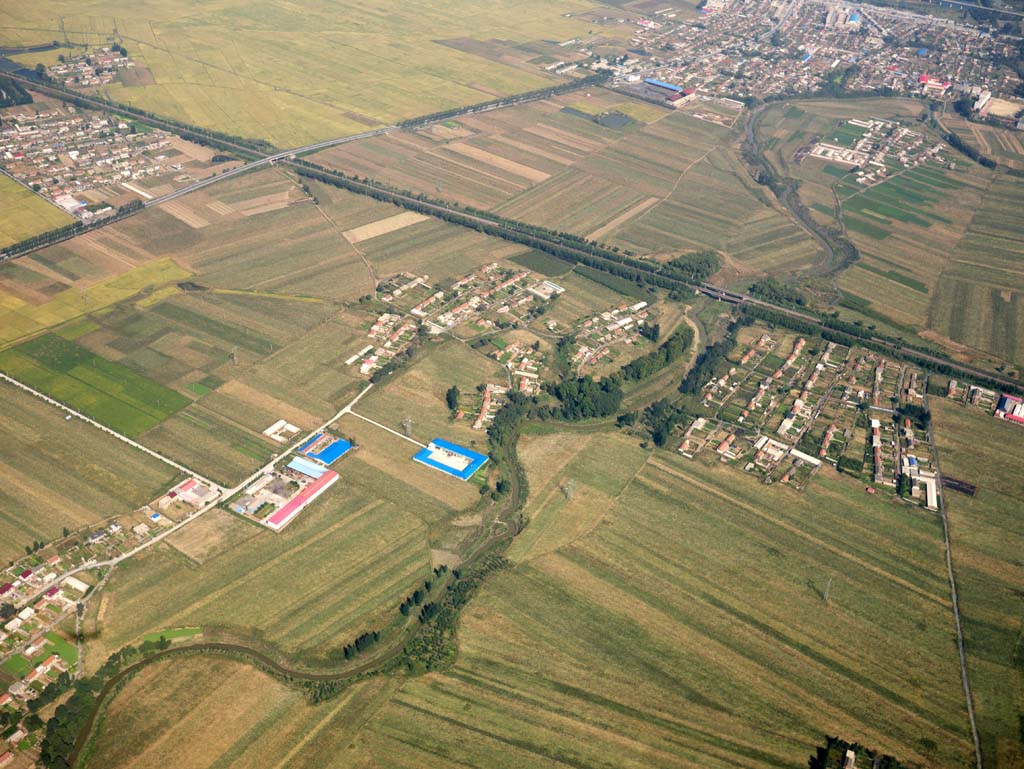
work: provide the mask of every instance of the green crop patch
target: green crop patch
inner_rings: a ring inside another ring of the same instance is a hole
[[[123,365],[100,357],[74,342],[53,334],[47,334],[0,353],[0,368],[11,376],[116,430],[132,437],[140,435],[189,405],[190,401],[187,397],[142,376]]]
[[[565,261],[540,251],[531,250],[525,253],[516,255],[510,258],[511,261],[533,271],[546,276],[556,276],[563,275],[571,269],[571,265]]]
[[[173,640],[192,637],[200,634],[202,631],[202,627],[182,627],[180,628],[174,628],[148,633],[143,636],[143,642],[148,642],[155,643],[162,639]]]
[[[862,262],[860,262],[857,266],[864,269],[893,281],[897,282],[921,293],[928,294],[928,287],[920,281],[894,270],[884,270]]]
[[[583,265],[578,265],[575,269],[576,273],[592,281],[623,295],[636,298],[642,298],[646,296],[644,288],[629,280]]]

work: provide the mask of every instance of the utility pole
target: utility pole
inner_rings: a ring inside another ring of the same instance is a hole
[[[571,478],[567,480],[567,481],[564,487],[564,491],[567,501],[572,501],[574,497],[575,487],[575,481]]]
[[[823,597],[824,602],[827,607],[829,603],[829,596],[833,581],[833,577],[829,577]]]
[[[232,350],[231,354],[233,365],[237,365],[238,361],[237,360],[237,345],[232,348]]]
[[[407,416],[402,422],[403,431],[406,437],[411,437],[413,424],[413,421],[411,417]]]

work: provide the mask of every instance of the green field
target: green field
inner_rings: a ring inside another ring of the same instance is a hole
[[[0,353],[0,368],[9,375],[122,433],[134,437],[157,425],[189,404],[188,398],[139,375],[129,368],[96,355],[77,344],[54,334],[48,334]]]
[[[51,652],[59,655],[65,664],[69,666],[76,665],[79,657],[77,647],[58,633],[54,632],[49,632],[44,635],[48,642],[47,649]]]
[[[64,527],[75,530],[94,524],[110,516],[124,514],[150,501],[171,485],[177,474],[175,470],[78,419],[65,420],[65,413],[5,383],[0,386],[0,508],[0,558],[4,561],[24,554],[23,548],[35,541],[49,541],[60,536]]]
[[[236,135],[266,138],[282,147],[300,146],[319,139],[348,135],[415,116],[559,83],[531,61],[539,55],[558,55],[557,41],[593,37],[586,20],[565,17],[568,13],[589,10],[591,5],[574,0],[486,3],[474,0],[412,6],[391,0],[369,9],[352,3],[326,8],[310,1],[292,5],[275,0],[233,1],[206,8],[183,2],[137,4],[128,9],[114,2],[99,2],[83,8],[62,0],[50,0],[40,4],[19,4],[3,9],[0,45],[34,45],[60,37],[75,43],[106,45],[113,34],[127,47],[139,70],[131,80],[113,83],[103,90],[113,99],[162,115]],[[18,57],[29,67],[48,55]],[[503,41],[501,53],[495,51],[491,39]],[[486,22],[486,38],[479,31]]]
[[[74,220],[72,216],[60,210],[6,175],[0,174],[0,249],[39,233],[72,223]]]
[[[950,490],[945,492],[970,675],[985,765],[1002,769],[1023,765],[1024,757],[1019,728],[1024,718],[1024,684],[1020,664],[1020,587],[1024,582],[1024,570],[1020,558],[1024,535],[1020,514],[1024,497],[1019,477],[1004,470],[1018,465],[1024,458],[1024,427],[995,419],[980,409],[962,407],[940,398],[930,399],[943,474],[977,485],[978,490],[973,498]]]
[[[1024,186],[1018,178],[999,173],[993,181],[942,276],[930,312],[930,324],[936,331],[960,343],[1019,365],[1024,364],[1024,276],[1020,268],[1024,247],[1018,212],[1024,204]]]

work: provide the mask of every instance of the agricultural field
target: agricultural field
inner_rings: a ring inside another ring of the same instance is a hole
[[[730,129],[635,100],[618,92],[598,88],[490,113],[466,116],[416,131],[398,132],[326,150],[315,157],[323,163],[353,173],[545,226],[574,232],[633,252],[656,255],[710,248],[724,252],[736,270],[747,272],[793,270],[815,262],[816,246],[780,211],[774,207],[741,166],[732,145],[738,136]],[[629,120],[622,128],[602,124],[603,115],[625,115]]]
[[[175,470],[77,419],[65,420],[65,413],[5,383],[0,386],[0,473],[4,479],[0,492],[0,559],[6,561],[23,554],[23,548],[35,541],[49,541],[60,536],[64,528],[75,530],[94,524],[108,517],[128,512],[154,498],[171,485],[177,474]]]
[[[47,202],[22,185],[3,174],[0,174],[0,249],[42,232],[72,223],[73,217]]]
[[[641,451],[615,435],[580,437],[556,434],[525,440],[522,450],[531,477],[530,525],[509,553],[516,566],[490,581],[463,618],[459,661],[451,671],[410,682],[368,726],[366,742],[384,766],[420,766],[437,750],[464,766],[553,766],[557,763],[627,766],[799,766],[827,731],[838,731],[925,766],[966,766],[971,752],[951,635],[952,623],[942,560],[940,529],[933,517],[864,494],[861,486],[830,474],[802,495],[764,487],[735,472]],[[786,498],[766,513],[765,493]],[[835,577],[827,608],[821,596],[830,575]],[[571,502],[560,487],[570,478],[576,482]]]
[[[379,303],[364,306],[353,301],[372,294],[379,278],[412,269],[438,283],[453,279],[492,261],[533,253],[528,249],[434,220],[405,219],[395,226],[396,207],[315,183],[306,190],[291,176],[270,171],[223,183],[73,241],[0,266],[9,348],[0,352],[0,366],[9,373],[229,486],[266,462],[279,447],[261,432],[281,417],[306,430],[320,424],[355,395],[366,380],[343,362],[364,346]],[[266,238],[268,229],[281,238]]]
[[[1024,168],[1024,143],[1018,133],[1004,128],[984,124],[969,122],[951,110],[940,118],[944,128],[955,133],[969,145],[978,149],[982,154],[995,160],[999,165],[1019,170]]]
[[[398,688],[394,680],[378,678],[356,683],[335,700],[311,707],[298,691],[247,665],[225,658],[195,657],[184,660],[160,663],[148,667],[131,680],[106,711],[103,728],[85,766],[107,769],[161,769],[169,765],[186,769],[202,769],[216,762],[226,769],[271,769],[285,762],[296,769],[348,768],[365,753],[354,744],[362,724]],[[190,744],[195,748],[183,751],[182,744]]]
[[[942,276],[930,312],[930,329],[957,344],[985,352],[1019,366],[1024,364],[1024,271],[1021,266],[1024,255],[1024,239],[1021,234],[1019,212],[1024,204],[1024,183],[1018,178],[1000,172],[993,180]]]
[[[906,170],[895,166],[889,179],[870,187],[859,184],[848,166],[810,155],[795,163],[794,154],[819,140],[839,146],[852,146],[864,131],[847,120],[894,119],[926,138],[926,146],[944,145],[936,132],[916,120],[921,105],[910,101],[871,99],[772,106],[766,111],[761,130],[772,162],[783,174],[801,179],[800,198],[823,223],[834,223],[837,200],[846,230],[860,251],[861,259],[839,276],[843,312],[899,335],[918,334],[964,358],[1019,363],[1024,357],[1022,318],[1016,309],[1022,287],[1017,263],[1021,250],[1015,214],[1024,199],[1024,185],[1004,170],[988,171],[947,147],[940,152],[945,162],[928,162]],[[983,126],[976,128],[995,143],[997,135],[1015,141],[1010,133]]]
[[[188,398],[136,374],[133,370],[91,353],[80,345],[55,334],[47,334],[0,353],[0,366],[10,376],[55,398],[65,404],[130,437],[137,437],[190,404]]]
[[[356,133],[419,115],[558,84],[542,67],[564,55],[557,43],[569,39],[592,40],[629,35],[622,27],[603,27],[567,15],[593,9],[577,0],[497,4],[468,0],[432,6],[385,2],[370,10],[348,6],[325,8],[309,1],[293,6],[275,0],[247,3],[236,0],[206,9],[183,3],[145,3],[128,8],[104,1],[85,9],[60,0],[7,7],[0,17],[0,45],[36,45],[59,36],[72,43],[94,46],[120,40],[137,64],[132,77],[113,82],[104,89],[112,99],[193,124],[236,135],[264,138],[281,147],[301,146],[314,141]],[[52,58],[45,53],[18,56],[27,67]],[[485,16],[488,40],[477,39]],[[358,14],[361,23],[340,23]]]
[[[324,734],[347,760],[385,767],[424,766],[437,755],[462,766],[553,767],[559,765],[758,767],[800,766],[827,733],[837,732],[925,767],[968,766],[971,752],[956,660],[938,522],[933,515],[864,492],[860,484],[827,471],[804,494],[764,486],[733,470],[637,448],[629,438],[610,433],[571,434],[546,431],[523,438],[521,452],[530,480],[529,525],[508,553],[513,565],[490,579],[462,617],[459,658],[451,669],[412,679],[382,677],[360,682],[333,701],[303,707],[294,691],[232,661],[199,658],[145,669],[111,704],[90,765],[156,766],[166,757],[169,743],[200,739],[210,720],[201,716],[230,688],[228,716],[239,727],[209,736],[226,765],[271,766],[231,734],[251,734],[259,746],[278,740],[295,765],[304,766],[311,736]],[[764,494],[783,497],[785,504],[765,507]],[[126,747],[113,742],[125,728],[133,735]]]
[[[944,495],[949,517],[954,565],[956,571],[968,664],[985,765],[1004,769],[1024,763],[1019,729],[1024,710],[1019,652],[1020,598],[1019,587],[1024,579],[1020,555],[1024,540],[1020,512],[1024,499],[1018,475],[1006,469],[1016,467],[1024,458],[1024,436],[1020,425],[994,419],[979,408],[961,406],[934,396],[929,400],[943,475],[977,485],[974,497],[946,489]]]

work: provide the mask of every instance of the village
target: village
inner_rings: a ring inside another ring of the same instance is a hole
[[[540,279],[528,270],[515,270],[492,263],[464,276],[445,287],[431,287],[428,276],[416,276],[406,273],[385,278],[377,288],[382,300],[395,310],[379,314],[369,328],[367,336],[371,341],[346,359],[346,365],[358,365],[361,374],[371,375],[408,351],[420,333],[432,336],[453,332],[457,327],[466,326],[468,336],[526,325],[543,310],[544,305],[564,292],[563,288],[547,280]],[[532,378],[529,366],[524,366],[525,378]]]
[[[1022,80],[1009,63],[1015,55],[1014,37],[1001,32],[891,8],[806,0],[759,0],[753,3],[730,0],[708,0],[700,5],[700,19],[684,19],[667,8],[639,18],[601,17],[594,21],[605,25],[633,23],[637,29],[627,55],[603,54],[581,44],[565,46],[580,56],[595,57],[591,68],[612,72],[618,86],[641,98],[678,110],[697,101],[733,108],[755,97],[762,100],[839,89],[846,92],[874,92],[956,99],[969,96],[977,113],[1014,127],[1024,103],[1016,98]]]
[[[0,110],[0,165],[5,173],[82,221],[87,222],[112,214],[115,208],[131,201],[146,200],[210,175],[216,165],[214,153],[163,130],[142,126],[127,118],[118,118],[55,101],[37,99],[35,103]]]
[[[885,488],[937,512],[941,490],[929,443],[925,399],[926,376],[921,369],[859,348],[848,348],[828,341],[809,345],[805,338],[764,332],[746,342],[742,353],[725,374],[704,384],[700,401],[707,414],[696,417],[686,430],[677,451],[691,459],[704,453],[760,476],[765,483],[779,483],[802,489],[825,463],[865,481],[868,494]]]
[[[850,141],[845,143],[838,138],[819,141],[808,148],[800,148],[793,158],[798,163],[808,157],[834,162],[854,170],[858,184],[870,187],[885,180],[895,173],[930,162],[944,165],[950,162],[947,158],[944,144],[928,141],[925,135],[892,121],[877,119],[866,120],[850,119],[843,127]],[[856,131],[863,131],[856,139],[851,134]]]
[[[97,47],[87,52],[69,55],[62,54],[58,55],[58,62],[45,68],[46,74],[51,81],[58,82],[69,88],[83,88],[98,87],[118,80],[123,72],[135,69],[136,64],[130,57],[126,49],[118,45]]]

